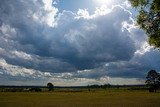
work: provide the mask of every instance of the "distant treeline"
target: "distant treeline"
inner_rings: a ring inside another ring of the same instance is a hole
[[[146,90],[149,88],[145,85],[114,85],[108,84],[102,85],[98,85],[94,84],[96,85],[80,86],[66,86],[68,87],[64,86],[54,86],[54,89],[51,91],[75,91],[79,92],[83,90],[84,92],[84,90],[87,91],[92,91],[96,89],[108,89],[113,88],[120,89],[124,88],[128,90]],[[48,91],[48,87],[46,86],[0,86],[0,92],[44,92]]]

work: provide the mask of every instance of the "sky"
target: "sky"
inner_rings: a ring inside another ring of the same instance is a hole
[[[0,85],[45,85],[50,82],[57,86],[80,86],[96,84],[121,84],[119,85],[128,84],[144,84],[146,75],[149,70],[153,69],[160,72],[160,52],[156,49],[148,44],[147,36],[144,31],[139,28],[136,23],[136,19],[137,11],[131,7],[130,3],[126,0],[0,0]]]

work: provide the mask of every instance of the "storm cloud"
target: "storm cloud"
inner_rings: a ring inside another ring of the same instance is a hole
[[[154,69],[159,70],[160,56],[159,51],[154,49],[148,45],[146,35],[139,28],[134,25],[135,24],[132,13],[124,6],[126,2],[121,5],[114,5],[110,8],[103,6],[95,8],[95,12],[91,14],[87,9],[80,9],[76,13],[68,10],[59,11],[54,1],[50,0],[6,0],[8,1],[0,0],[0,58],[1,58],[0,62],[1,71],[0,75],[7,75],[16,76],[16,78],[27,77],[25,74],[27,69],[31,72],[37,72],[26,75],[32,75],[33,77],[39,79],[34,75],[39,75],[40,72],[45,78],[45,82],[47,79],[45,73],[50,74],[50,78],[55,78],[59,77],[63,79],[71,79],[80,78],[97,79],[105,76],[127,78],[144,78],[147,70]],[[19,72],[23,68],[21,75],[15,75],[7,72]],[[12,68],[8,70],[8,64]]]

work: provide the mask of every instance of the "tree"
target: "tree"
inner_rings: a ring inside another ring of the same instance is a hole
[[[48,84],[47,82],[47,86],[50,92],[51,91],[54,89],[54,85],[53,84],[49,82]]]
[[[149,91],[152,92],[156,92],[156,91],[160,86],[160,74],[158,73],[154,70],[150,70],[147,75],[146,80],[147,78],[146,83],[149,87]]]
[[[160,48],[160,0],[128,0],[131,2],[132,6],[138,9],[139,13],[137,17],[137,22],[140,27],[141,28],[145,31],[148,36],[149,42],[149,44],[157,48]]]

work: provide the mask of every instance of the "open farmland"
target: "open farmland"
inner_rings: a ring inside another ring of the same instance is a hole
[[[0,95],[0,107],[159,107],[160,105],[160,93],[149,93],[148,91],[138,90],[140,91],[118,90],[111,89],[107,90],[97,90],[89,92],[90,91],[74,92],[69,91],[55,92],[57,91],[53,92],[1,92]]]

